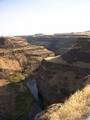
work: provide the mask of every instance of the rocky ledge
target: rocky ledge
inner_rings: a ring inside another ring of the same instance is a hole
[[[54,104],[48,107],[47,109],[36,116],[35,120],[86,120],[86,118],[90,119],[88,117],[90,114],[90,103],[89,105],[90,101],[90,85],[86,85],[80,92],[80,90],[75,93],[67,100],[66,100],[64,104],[59,104],[61,103]],[[89,82],[90,84],[90,80],[89,78]]]
[[[31,111],[31,107],[34,100],[35,100],[31,93],[30,92],[26,84],[27,79],[30,75],[33,76],[33,71],[35,71],[38,67],[43,59],[49,56],[54,56],[54,53],[46,49],[45,47],[41,46],[31,45],[31,44],[27,42],[27,40],[20,37],[11,37],[3,38],[4,37],[0,38],[0,120],[13,120],[20,119],[20,117],[22,117],[26,115]]]
[[[37,75],[36,77],[39,93],[42,98],[44,102],[45,107],[52,105],[48,108],[45,111],[38,115],[37,116],[35,120],[85,120],[85,119],[90,113],[90,101],[89,103],[90,97],[90,38],[79,38],[73,45],[70,49],[67,50],[64,54],[53,57],[49,57],[42,61],[41,65],[40,66],[37,71]]]

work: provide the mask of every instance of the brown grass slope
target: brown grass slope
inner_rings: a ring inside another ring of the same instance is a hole
[[[86,120],[86,119],[90,114],[90,84],[86,85],[82,90],[79,90],[74,94],[67,100],[66,101],[64,104],[56,104],[52,105],[45,111],[41,113],[36,116],[35,120]]]

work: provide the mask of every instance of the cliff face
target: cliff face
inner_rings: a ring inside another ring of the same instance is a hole
[[[81,38],[85,39],[83,38],[87,39],[85,38],[90,38],[90,34],[87,34],[86,32],[84,33],[76,33],[62,34],[47,35],[37,36],[38,35],[30,36],[22,36],[27,39],[27,41],[35,45],[43,45],[44,46],[55,53],[56,55],[60,54],[64,54],[66,52],[75,44],[78,39],[83,39]]]
[[[90,99],[90,85],[86,85],[81,91],[78,91],[74,94],[63,104],[57,103],[59,104],[54,104],[48,107],[47,110],[44,111],[36,116],[35,120],[86,120],[86,117],[87,119],[89,114],[90,116],[90,103],[89,105]],[[90,81],[89,82],[90,84]]]
[[[84,38],[78,38],[77,40],[70,49],[65,52],[64,54],[56,56],[57,57],[49,57],[42,61],[42,63],[39,68],[37,74],[36,78],[40,95],[44,101],[44,105],[46,106],[50,105],[50,106],[46,108],[47,109],[36,116],[35,120],[85,120],[90,114],[90,38],[86,38],[88,37]]]
[[[24,37],[28,40],[27,41],[35,45],[42,45],[46,47],[48,49],[52,51],[57,55],[58,54],[62,54],[70,48],[77,40],[77,35],[76,37],[70,36],[66,36],[62,35],[58,36],[53,35],[51,36],[42,36],[38,37],[36,36],[32,37],[34,36],[30,36]]]
[[[27,114],[30,112],[32,103],[34,99],[27,87],[25,78],[34,73],[32,72],[39,66],[42,59],[47,57],[50,56],[54,56],[54,53],[46,49],[45,47],[41,46],[32,45],[26,41],[27,40],[20,37],[9,37],[7,38],[0,38],[0,119],[4,120],[5,119],[14,120]]]
[[[31,37],[31,40],[26,37],[27,39],[19,37],[14,37],[0,38],[0,117],[3,120],[9,119],[10,120],[14,120],[26,115],[31,111],[33,102],[35,100],[32,95],[27,86],[26,82],[28,81],[24,78],[28,78],[29,75],[37,77],[36,78],[37,85],[39,92],[39,96],[44,103],[45,107],[54,103],[51,107],[47,109],[47,112],[43,112],[43,113],[36,117],[36,120],[55,120],[55,118],[58,120],[69,120],[67,119],[74,120],[81,120],[85,119],[81,116],[87,116],[90,112],[90,106],[88,105],[89,101],[90,93],[90,87],[87,86],[87,84],[90,84],[89,73],[90,75],[90,38],[86,36],[70,36],[72,35],[66,36],[59,36],[55,35],[52,37],[53,36],[37,37]],[[81,113],[75,116],[75,119],[71,119],[74,113],[76,114],[77,108],[79,108],[80,106],[80,109]],[[57,56],[55,56],[53,52],[49,51],[50,50],[54,51]],[[64,108],[62,103],[66,101],[64,100],[67,100],[64,106]],[[69,98],[73,93],[76,96],[74,97],[73,96]],[[28,43],[27,40],[29,41],[30,40],[32,44]],[[79,88],[80,92],[76,92]],[[70,111],[72,111],[73,112],[69,115]],[[45,49],[46,46],[49,50]],[[61,104],[55,104],[59,102]],[[75,102],[74,106],[72,102]],[[70,99],[68,103],[68,98]],[[78,98],[80,98],[78,103]],[[70,103],[70,107],[69,109],[69,105]],[[45,45],[43,46],[40,45]],[[75,101],[74,100],[76,97]]]
[[[39,63],[42,59],[47,57],[50,56],[54,56],[54,53],[50,51],[48,51],[45,47],[41,46],[32,45],[27,42],[26,40],[19,37],[13,37],[11,38],[5,38],[2,39],[1,37],[0,42],[0,69],[4,70],[5,71],[10,71],[11,69],[11,72],[16,71],[21,71],[21,72],[28,69],[32,71],[38,67],[36,66],[40,64]],[[5,40],[4,41],[3,44],[2,44],[3,39]]]
[[[50,57],[43,60],[41,65],[40,66],[38,70],[36,79],[37,81],[39,91],[42,97],[45,102],[45,106],[46,105],[59,102],[64,102],[65,98],[66,99],[78,89],[82,88],[82,87],[84,83],[87,79],[85,77],[90,74],[90,41],[89,37],[88,39],[79,38],[70,50],[64,53],[63,55],[55,57]]]

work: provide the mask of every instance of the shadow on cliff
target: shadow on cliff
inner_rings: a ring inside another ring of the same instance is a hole
[[[8,69],[1,69],[0,72],[0,120],[26,120],[30,119],[33,120],[35,116],[38,112],[41,112],[42,108],[42,104],[44,103],[40,103],[43,101],[37,101],[34,97],[27,85],[28,84],[26,84],[29,79],[30,78],[25,78],[27,79],[17,81],[17,78],[18,77],[20,79],[21,77],[20,76],[16,76],[10,77],[10,81],[5,75],[6,75],[11,71],[8,71]],[[11,81],[11,77],[12,79],[16,79],[16,81],[12,80]],[[15,71],[13,72],[17,72],[19,71]],[[19,75],[21,74],[16,74]],[[7,74],[6,73],[7,71]]]
[[[76,42],[71,49],[62,55],[62,58],[67,61],[67,62],[72,64],[74,62],[81,61],[82,62],[89,63],[90,61],[90,51],[89,53],[90,49],[90,40],[89,42],[90,39],[88,38],[79,38],[78,42],[77,40]]]
[[[60,102],[64,102],[70,95],[74,93],[78,90],[83,88],[85,84],[89,84],[90,83],[86,81],[90,81],[89,78],[90,80],[89,74],[90,76],[90,71],[89,64],[87,67],[87,65],[90,61],[90,52],[88,52],[90,49],[90,42],[85,38],[78,38],[80,39],[76,41],[70,49],[69,49],[63,54],[59,57],[57,58],[53,58],[49,60],[43,60],[40,66],[37,70],[36,72],[37,72],[36,78],[37,82],[38,88],[40,95],[46,104],[47,105],[48,105]],[[76,62],[83,62],[84,66],[82,64],[76,65]],[[66,63],[60,62],[61,61],[61,57]],[[74,63],[75,65],[72,64]]]
[[[15,83],[14,80],[11,81],[11,79],[9,80],[8,78],[10,70],[11,69],[7,70],[9,69],[0,69],[0,120],[18,120],[18,116],[19,118],[23,115],[29,112],[30,111],[32,102],[33,101],[33,97],[29,90],[27,89],[26,89],[24,80],[18,81],[16,81],[22,77],[19,76],[12,76],[11,78],[14,79],[16,79]],[[14,72],[16,72],[15,70]],[[30,107],[30,109],[28,108]]]

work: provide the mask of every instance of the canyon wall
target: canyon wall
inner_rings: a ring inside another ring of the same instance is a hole
[[[55,57],[49,57],[42,61],[42,62],[39,68],[38,69],[36,77],[38,87],[39,91],[40,94],[45,102],[45,105],[49,105],[53,103],[62,102],[66,99],[72,94],[79,89],[81,89],[84,83],[87,79],[87,77],[90,73],[90,39],[84,38],[78,38],[76,42],[74,43],[72,48],[63,54]]]
[[[49,57],[42,61],[41,65],[40,66],[37,71],[36,78],[39,91],[39,93],[44,102],[44,104],[46,108],[45,110],[36,116],[35,120],[79,120],[86,120],[90,114],[90,38],[88,37],[78,37],[73,43],[70,48],[63,52],[63,54],[59,50],[58,56],[53,57]]]
[[[5,38],[0,38],[0,119],[3,120],[14,120],[19,119],[24,116],[28,114],[31,111],[33,102],[35,101],[35,99],[32,95],[26,84],[27,80],[28,77],[33,74],[33,71],[38,68],[42,60],[43,59],[49,56],[54,56],[54,53],[46,49],[45,47],[41,46],[32,45],[29,43],[28,43],[26,39],[19,37],[9,37]]]
[[[28,77],[35,77],[33,78],[37,80],[36,81],[39,93],[38,95],[41,100],[43,103],[44,107],[47,107],[49,105],[54,104],[56,105],[51,107],[54,111],[56,106],[57,108],[57,103],[61,104],[59,106],[65,102],[68,98],[78,90],[82,90],[88,83],[89,85],[88,79],[89,81],[90,67],[90,38],[89,36],[81,35],[58,35],[60,36],[56,35],[53,36],[30,36],[16,37],[12,37],[0,38],[0,107],[0,117],[4,120],[7,118],[11,120],[19,119],[28,114],[29,114],[32,108],[32,104],[34,103],[35,99],[32,95],[26,84],[27,82]],[[43,117],[40,113],[40,115],[39,119],[37,116],[37,120],[42,119]],[[44,119],[48,120],[47,117]],[[47,114],[49,113],[44,113]]]

